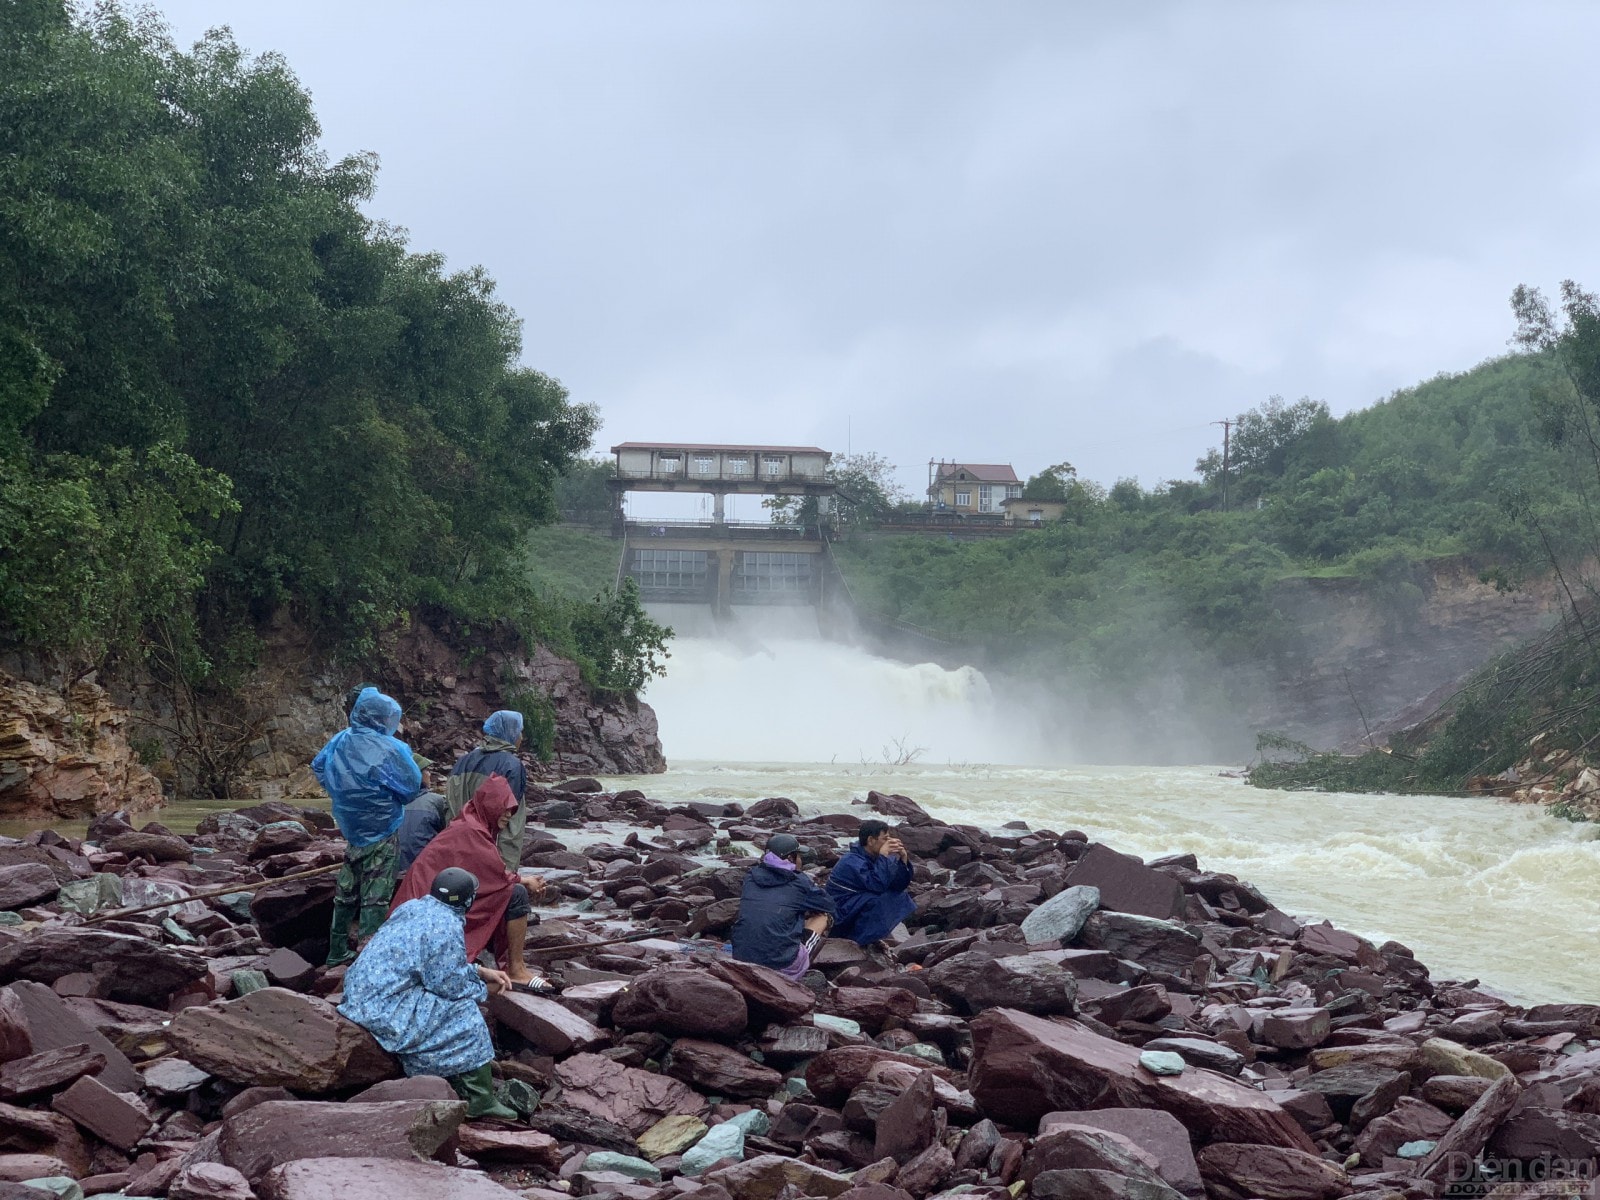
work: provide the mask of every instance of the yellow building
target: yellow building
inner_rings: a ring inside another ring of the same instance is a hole
[[[1022,526],[1039,526],[1059,520],[1065,511],[1067,501],[1057,500],[1024,500],[1018,496],[1004,500],[1003,505],[1007,521],[1012,524]]]
[[[959,515],[1004,515],[1005,501],[1020,498],[1023,486],[1010,464],[969,464],[931,460],[928,493],[929,502],[936,512],[947,512]]]

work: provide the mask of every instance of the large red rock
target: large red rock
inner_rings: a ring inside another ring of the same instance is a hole
[[[974,1014],[997,1006],[1043,1015],[1072,1015],[1078,988],[1077,978],[1042,954],[1028,954],[996,959],[980,951],[967,951],[942,960],[923,974],[931,990],[965,1014]]]
[[[1095,1034],[1077,1022],[1047,1020],[1009,1009],[990,1009],[973,1021],[974,1054],[969,1087],[989,1117],[1018,1126],[1033,1126],[1046,1112],[1115,1107],[1156,1107],[1172,1113],[1199,1139],[1282,1146],[1313,1153],[1316,1149],[1297,1122],[1264,1093],[1209,1071],[1187,1071],[1177,1076],[1155,1076],[1139,1066],[1139,1049]]]
[[[92,1027],[75,1014],[52,989],[38,983],[22,981],[0,990],[0,1028],[5,1030],[6,1056],[14,1057],[60,1050],[79,1045],[87,1045],[90,1051],[105,1058],[107,1064],[97,1073],[100,1080],[117,1091],[139,1091],[144,1081],[124,1053],[100,1031]]]
[[[710,973],[735,988],[744,998],[749,1009],[762,1021],[780,1023],[794,1020],[812,1011],[816,1005],[816,995],[810,988],[789,979],[767,967],[730,959],[716,959],[709,966]]]
[[[262,937],[269,945],[291,947],[304,943],[326,942],[329,936],[336,879],[333,874],[266,886],[257,891],[250,902],[251,916]]]
[[[605,1032],[552,998],[509,992],[492,996],[489,1002],[490,1013],[499,1022],[520,1034],[537,1050],[555,1056],[594,1049],[611,1044]]]
[[[1184,913],[1184,894],[1181,884],[1171,876],[1145,866],[1140,860],[1095,842],[1074,864],[1066,877],[1066,886],[1093,886],[1099,890],[1101,908],[1166,920],[1178,918]]]
[[[674,1042],[666,1066],[668,1074],[686,1081],[707,1094],[756,1099],[771,1096],[782,1085],[782,1076],[775,1070],[757,1063],[747,1055],[725,1045],[699,1039],[681,1038]]]
[[[98,979],[103,995],[113,1000],[164,1007],[171,995],[206,976],[208,961],[190,950],[157,944],[142,937],[81,926],[40,929],[0,949],[0,981],[28,980],[52,985],[64,975],[90,973]]]
[[[270,1171],[257,1185],[259,1200],[449,1200],[516,1200],[517,1195],[477,1172],[439,1165],[377,1157],[309,1158],[291,1162]]]
[[[892,1158],[896,1163],[903,1166],[932,1145],[939,1131],[935,1116],[934,1077],[930,1072],[925,1072],[878,1115],[875,1125],[874,1159]]]
[[[125,1152],[130,1151],[153,1127],[154,1122],[146,1111],[92,1077],[84,1076],[52,1100],[53,1108],[102,1140]]]
[[[494,1128],[484,1124],[466,1124],[461,1126],[457,1136],[459,1150],[475,1161],[496,1164],[538,1166],[552,1172],[559,1170],[564,1157],[561,1144],[552,1136],[535,1130],[513,1130]]]
[[[89,1173],[90,1154],[78,1127],[68,1118],[52,1112],[42,1112],[0,1103],[0,1150],[49,1155],[67,1163],[73,1176],[80,1177]]]
[[[563,1102],[568,1106],[621,1127],[635,1138],[665,1116],[677,1114],[699,1114],[705,1106],[704,1099],[679,1080],[642,1070],[626,1067],[599,1055],[585,1053],[576,1055],[557,1065],[556,1075],[563,1088]]]
[[[455,1135],[466,1115],[466,1105],[459,1101],[414,1100],[373,1103],[335,1103],[308,1101],[274,1101],[257,1105],[225,1119],[217,1146],[221,1159],[254,1182],[279,1165],[301,1159],[338,1158],[388,1158],[427,1162]]]
[[[873,1034],[880,1032],[891,1021],[904,1022],[915,1014],[917,1006],[917,995],[900,987],[836,987],[830,994],[827,1007],[831,1013],[857,1021],[867,1031]]]
[[[808,1087],[822,1103],[835,1107],[843,1103],[854,1089],[869,1078],[877,1064],[886,1062],[903,1064],[917,1071],[925,1071],[931,1068],[927,1060],[871,1046],[850,1045],[831,1049],[813,1058],[807,1066],[804,1076]],[[949,1071],[935,1068],[935,1074],[948,1079]]]
[[[49,901],[57,895],[61,886],[54,872],[48,867],[39,863],[19,863],[0,867],[0,910],[13,910]]]
[[[104,1055],[84,1043],[13,1060],[0,1067],[0,1100],[10,1101],[29,1096],[60,1090],[82,1076],[97,1074],[105,1068],[107,1061]]]
[[[169,1200],[254,1200],[254,1194],[245,1176],[234,1168],[219,1163],[198,1162],[182,1167],[167,1193]]]
[[[1153,1160],[1157,1173],[1173,1188],[1190,1197],[1203,1197],[1204,1189],[1187,1129],[1170,1113],[1157,1109],[1135,1108],[1109,1108],[1077,1112],[1048,1114],[1041,1119],[1039,1129],[1042,1138],[1053,1128],[1072,1125],[1102,1130],[1120,1137]]]
[[[1459,1118],[1422,1161],[1416,1174],[1435,1183],[1443,1182],[1457,1163],[1474,1159],[1507,1115],[1522,1093],[1522,1085],[1514,1076],[1508,1075],[1500,1078]]]
[[[171,1042],[185,1060],[228,1081],[253,1086],[283,1086],[302,1093],[317,1094],[343,1089],[362,1087],[401,1074],[398,1065],[365,1030],[342,1017],[328,1001],[278,988],[264,988],[239,999],[185,1008],[174,1018],[170,1031]]]
[[[1266,1200],[1330,1200],[1347,1195],[1352,1190],[1348,1178],[1342,1169],[1312,1153],[1285,1147],[1219,1142],[1204,1147],[1196,1157],[1202,1176],[1210,1186],[1230,1188],[1235,1194]]]
[[[798,1196],[834,1198],[852,1187],[850,1176],[838,1174],[799,1160],[775,1155],[761,1155],[737,1164],[706,1173],[702,1178],[703,1182],[720,1186],[735,1200],[776,1200],[786,1186],[792,1186]]]
[[[743,1033],[748,1023],[748,1009],[743,995],[735,987],[698,967],[675,967],[655,969],[635,978],[612,1006],[612,1020],[619,1028],[655,1032],[671,1036],[710,1037],[733,1037]]]

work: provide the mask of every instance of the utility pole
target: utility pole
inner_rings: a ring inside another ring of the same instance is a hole
[[[1222,512],[1228,512],[1228,496],[1230,441],[1231,425],[1237,422],[1227,420],[1212,422],[1213,425],[1221,425],[1224,429],[1224,449],[1222,469]]]

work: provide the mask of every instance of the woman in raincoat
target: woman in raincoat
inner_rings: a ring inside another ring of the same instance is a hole
[[[344,1000],[337,1011],[369,1031],[383,1048],[396,1056],[406,1074],[444,1076],[468,1102],[468,1116],[515,1120],[517,1112],[495,1102],[490,1078],[494,1049],[479,1003],[510,988],[510,980],[500,971],[469,964],[464,929],[477,892],[477,879],[467,870],[452,866],[438,873],[426,894],[401,904],[373,937],[343,978]]]

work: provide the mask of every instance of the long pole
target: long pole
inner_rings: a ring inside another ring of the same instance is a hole
[[[1211,424],[1220,424],[1224,429],[1224,449],[1222,469],[1222,508],[1223,512],[1228,512],[1228,494],[1231,426],[1234,422],[1229,420],[1215,421]]]
[[[159,909],[178,906],[193,900],[200,900],[224,895],[253,892],[275,885],[323,875],[339,869],[345,864],[341,862],[289,875],[268,879],[252,884],[236,884],[194,893],[186,897],[93,915],[85,919],[84,924],[91,924],[106,920],[117,919]]]

